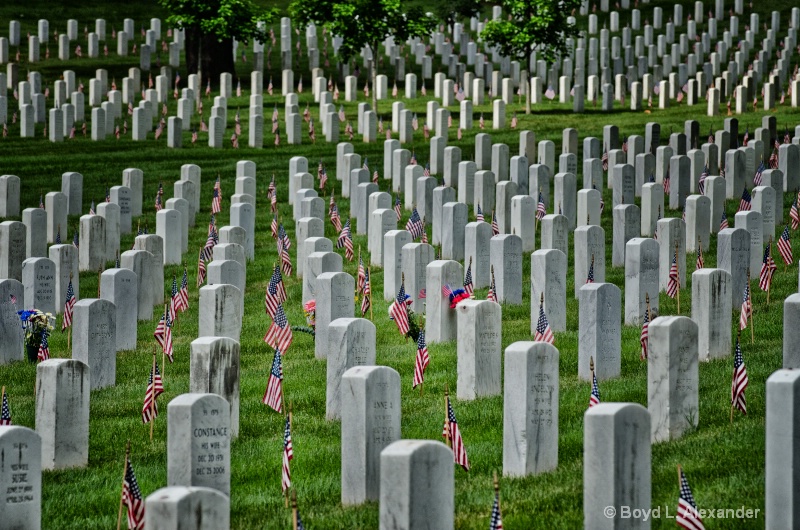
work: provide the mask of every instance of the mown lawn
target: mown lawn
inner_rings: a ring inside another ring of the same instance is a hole
[[[19,139],[19,125],[9,124],[9,138],[0,138],[0,174],[16,174],[22,179],[22,207],[37,207],[40,194],[59,189],[62,172],[77,171],[84,175],[84,212],[92,200],[103,200],[106,187],[119,184],[124,168],[142,168],[145,178],[145,214],[138,222],[154,231],[155,213],[152,205],[159,182],[165,182],[165,199],[172,196],[172,182],[180,178],[181,164],[196,163],[203,169],[201,208],[209,212],[213,181],[219,173],[225,198],[217,226],[226,225],[237,160],[254,160],[257,166],[256,260],[248,264],[241,356],[241,432],[232,449],[231,519],[233,528],[287,528],[291,523],[280,490],[283,418],[261,403],[273,354],[261,340],[270,322],[263,312],[263,294],[277,255],[269,227],[271,219],[266,192],[272,174],[277,175],[280,216],[293,239],[295,229],[287,199],[288,158],[306,155],[312,169],[322,159],[334,183],[335,147],[320,140],[310,146],[304,125],[303,146],[274,146],[268,130],[262,151],[246,148],[249,64],[237,63],[246,93],[228,102],[230,128],[238,108],[243,116],[243,148],[234,151],[226,139],[224,150],[208,149],[206,132],[195,147],[185,133],[183,150],[166,149],[166,138],[135,143],[128,138],[95,143],[81,136],[57,145],[43,139],[41,124],[35,139]],[[754,290],[756,344],[745,341],[743,349],[749,375],[748,415],[728,419],[732,358],[701,364],[699,428],[677,441],[653,445],[652,504],[674,512],[677,501],[676,464],[683,464],[700,508],[760,508],[763,516],[751,521],[708,520],[708,528],[763,528],[764,486],[764,387],[766,378],[782,364],[782,299],[797,291],[798,268],[779,267],[768,307],[763,292]],[[152,443],[139,417],[151,360],[156,320],[140,323],[138,350],[118,353],[117,386],[93,393],[91,403],[90,465],[87,469],[45,473],[43,480],[43,528],[111,528],[116,522],[125,440],[132,440],[132,460],[144,495],[166,485],[166,403],[189,388],[189,348],[198,331],[195,255],[206,239],[207,214],[200,214],[185,257],[190,279],[190,310],[181,316],[175,334],[175,364],[163,368],[165,389]],[[298,332],[284,362],[284,392],[294,411],[292,478],[307,529],[377,528],[378,504],[344,508],[340,504],[340,426],[325,420],[325,361],[315,359],[312,337]],[[560,357],[559,467],[554,473],[500,482],[505,528],[579,528],[583,521],[582,498],[583,415],[587,407],[590,387],[576,378],[578,305],[567,289],[568,332],[555,334]],[[376,296],[373,302],[377,337],[377,363],[395,368],[402,377],[402,437],[441,439],[443,386],[456,387],[456,343],[430,345],[431,360],[422,397],[411,389],[415,344],[399,339],[395,325],[386,317],[388,304]],[[465,529],[488,528],[492,497],[492,472],[502,470],[502,397],[453,403],[473,468],[469,473],[456,469],[456,527]],[[621,135],[644,134],[645,122],[659,121],[664,144],[670,131],[683,131],[685,119],[698,119],[701,131],[721,129],[723,117],[706,118],[704,105],[638,112],[618,109],[612,116],[588,105],[586,114],[574,115],[569,104],[546,103],[529,116],[520,113],[518,130],[489,131],[494,142],[507,142],[516,155],[520,130],[534,130],[538,140],[552,139],[560,150],[562,128],[575,127],[580,137],[601,136],[604,124],[618,124]],[[97,1],[73,9],[31,0],[23,6],[0,6],[0,20],[21,19],[23,37],[39,17],[50,18],[51,30],[65,31],[65,19],[77,16],[84,46],[83,23],[103,15],[119,31],[124,16],[133,16],[138,30],[143,13],[161,13],[146,2],[119,4]],[[602,400],[647,403],[646,363],[639,360],[639,328],[622,327],[622,377],[601,384]],[[15,424],[34,427],[35,366],[19,363],[0,367],[0,384],[6,385]],[[96,68],[106,68],[118,83],[138,60],[127,58],[57,60],[57,49],[51,37],[51,59],[35,66],[50,87],[64,69],[74,69],[86,85]],[[530,339],[530,259],[523,260],[523,304],[503,307],[502,346]],[[293,325],[303,324],[300,281],[287,277],[288,317]],[[354,148],[382,173],[383,144],[364,144],[355,138]],[[475,128],[458,141],[452,128],[449,145],[462,147],[462,160],[473,159]],[[780,130],[798,123],[798,112],[783,105],[775,112]],[[55,333],[49,345],[54,357],[70,357],[65,335]],[[283,132],[283,101],[276,89],[276,96],[263,95],[267,127],[273,106],[278,105]],[[97,273],[81,276],[81,297],[96,296]],[[307,87],[299,98],[316,119],[318,110],[311,97],[308,70],[303,69]],[[740,131],[760,127],[762,112],[740,115]],[[423,165],[430,153],[419,129],[413,147]],[[607,208],[601,224],[606,231],[607,264],[611,254],[611,216]],[[624,288],[624,269],[608,267],[606,280]],[[681,291],[682,315],[690,314],[691,284]],[[372,269],[373,293],[383,293],[382,270]],[[404,101],[424,121],[425,99]],[[662,294],[661,315],[676,313],[675,303]],[[707,268],[716,265],[716,240],[712,238],[711,250],[704,255]],[[384,124],[390,124],[390,102],[380,103]],[[490,123],[491,105],[475,108],[475,121],[482,112]],[[166,283],[181,272],[181,267],[166,267]],[[786,27],[790,1],[769,6],[782,9]],[[645,4],[643,18],[656,4],[671,10],[672,2]],[[731,224],[738,200],[725,205]],[[348,118],[355,120],[356,104],[344,105]],[[673,527],[672,519],[652,522],[656,528]],[[121,249],[131,248],[133,234],[122,237]],[[347,201],[336,197],[341,213],[350,211]],[[792,197],[787,192],[783,211],[787,219]],[[354,242],[366,251],[366,237],[357,235]],[[345,271],[355,275],[357,262],[345,263]],[[694,271],[694,254],[688,254],[685,266]],[[326,235],[335,240],[334,228],[326,220]],[[603,189],[605,203],[611,205],[611,191]],[[390,191],[390,181],[380,180],[381,190]],[[70,238],[79,220],[70,218]],[[176,101],[169,101],[170,115],[176,113]],[[280,73],[273,67],[272,78],[278,85]],[[205,99],[206,119],[213,103]],[[35,69],[24,63],[20,72]],[[17,102],[9,100],[10,115]]]

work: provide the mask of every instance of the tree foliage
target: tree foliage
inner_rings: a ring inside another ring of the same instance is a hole
[[[475,0],[447,0],[437,2],[434,11],[438,18],[446,24],[452,34],[454,23],[460,20],[477,16],[479,12],[480,3]]]
[[[379,43],[391,36],[399,43],[411,37],[421,37],[430,33],[435,26],[435,20],[424,13],[422,7],[410,7],[405,10],[402,0],[294,0],[289,8],[295,24],[306,25],[312,23],[318,26],[323,26],[343,40],[338,50],[338,54],[344,63],[358,55],[364,47],[369,48],[376,61]],[[377,111],[377,101],[375,96],[376,64],[374,59],[371,70],[371,82],[373,90],[373,109]]]
[[[234,72],[232,49],[233,39],[246,43],[255,40],[263,42],[267,39],[263,27],[276,17],[276,10],[259,8],[250,0],[158,0],[159,4],[170,12],[166,22],[171,26],[186,30],[186,53],[189,72],[196,72],[200,62],[204,74],[214,78],[219,72]],[[260,28],[259,22],[264,22]]]
[[[581,0],[504,0],[502,4],[504,16],[496,20],[488,21],[480,37],[490,46],[497,46],[502,55],[518,59],[527,66],[531,55],[535,51],[538,57],[550,64],[558,57],[567,51],[566,38],[578,36],[578,28],[573,24],[569,24],[567,20],[573,10],[580,7]],[[525,110],[530,113],[530,89]]]

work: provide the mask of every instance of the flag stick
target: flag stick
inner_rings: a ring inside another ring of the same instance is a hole
[[[593,385],[595,368],[593,357],[594,356],[590,356],[590,374],[592,378],[592,383]]]
[[[168,313],[167,315],[168,307],[168,306],[165,302],[165,316],[164,341],[166,345],[166,336],[167,321]],[[166,367],[165,366],[165,349],[166,348],[162,347],[162,368]],[[170,333],[171,335],[171,330]]]
[[[370,285],[369,302],[370,300],[370,320],[372,321],[374,317],[373,312],[373,308],[371,298],[372,294],[371,296],[372,289]],[[368,267],[367,269],[370,280],[371,282],[371,267]],[[366,293],[365,296],[367,296]]]
[[[290,401],[288,412],[289,422],[289,424],[290,432],[293,428],[293,421],[292,404]],[[287,488],[287,490],[285,500],[285,505],[288,509],[289,503],[289,492]],[[295,511],[295,521],[296,519],[296,509]],[[295,530],[296,530],[296,524],[295,526]]]
[[[679,488],[680,490],[681,482],[681,466],[679,463],[677,466],[678,476]]]
[[[117,530],[120,530],[121,526],[121,522],[123,507],[123,499],[125,478],[127,474],[127,468],[129,459],[130,449],[130,440],[128,440],[126,444],[125,459],[122,481],[120,500],[118,513]]]
[[[445,383],[445,394],[444,398],[445,414],[445,422],[447,426],[447,430],[446,441],[448,447],[452,449],[452,443],[450,430],[449,417],[449,406],[448,408],[449,400],[449,392],[447,383]]]
[[[98,276],[97,295],[97,299],[101,298],[100,294],[101,280],[103,269],[101,265],[98,270]]]
[[[769,275],[769,280],[767,286],[767,294],[766,305],[769,305],[770,298],[771,286],[773,274],[770,270],[768,263],[768,269],[767,271]],[[771,252],[772,237],[769,238],[768,246],[770,259],[772,259],[772,250]]]
[[[753,315],[753,311],[751,308],[749,317],[750,321],[751,335],[751,344],[754,344],[754,326]],[[749,267],[748,269],[747,276],[748,292],[749,294],[750,274]],[[752,302],[750,302],[750,305],[752,309]],[[749,296],[751,296],[750,293]]]
[[[358,281],[356,281],[355,294],[355,299],[357,302],[358,298],[358,284],[357,286]],[[361,262],[361,247],[359,244],[358,251],[359,265]]]
[[[298,530],[298,514],[297,505],[296,490],[293,490],[291,495],[292,501],[292,518],[293,530]]]
[[[680,264],[677,259],[679,246],[676,242],[675,248],[675,252],[677,272],[677,276],[676,280],[677,286],[677,292],[676,296],[677,302],[677,312],[680,316],[680,292],[681,288],[680,277]]]
[[[67,344],[68,348],[71,353],[71,330],[72,326],[70,323],[70,326],[66,329],[68,329]],[[71,271],[70,273],[70,282],[71,282],[73,278],[73,274]],[[62,322],[65,315],[65,311],[63,315],[62,313]]]
[[[153,435],[155,418],[155,387],[154,389],[155,381],[156,353],[155,347],[153,349],[153,358],[151,371],[151,375],[153,380],[151,385],[150,385],[147,390],[150,394],[152,388],[151,412],[150,425],[150,441],[154,440],[153,439]]]
[[[493,473],[493,484],[495,493],[497,500],[498,506],[498,510],[502,512],[500,504],[499,483],[499,482],[496,470]]]

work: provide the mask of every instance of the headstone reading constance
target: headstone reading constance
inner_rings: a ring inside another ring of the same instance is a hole
[[[229,403],[219,395],[207,393],[191,393],[180,395],[171,401],[167,407],[168,421],[167,446],[167,482],[169,486],[198,486],[216,489],[226,495],[230,496],[230,452],[232,435]]]

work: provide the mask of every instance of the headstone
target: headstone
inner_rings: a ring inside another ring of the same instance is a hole
[[[426,341],[430,344],[450,341],[456,339],[457,323],[456,312],[449,307],[449,299],[442,294],[442,289],[445,285],[456,286],[462,284],[464,276],[463,267],[458,262],[449,260],[436,260],[428,264],[426,270],[426,293],[430,293],[426,298]]]
[[[242,323],[242,293],[240,289],[231,284],[217,284],[215,285],[206,285],[200,288],[198,305],[199,309],[199,337],[226,337],[239,341]]]
[[[0,279],[4,279],[8,278],[22,281],[22,264],[25,259],[26,247],[27,228],[23,223],[16,221],[3,221],[0,225]]]
[[[0,178],[0,217],[16,217],[20,215],[20,178],[14,175],[2,175]]]
[[[41,436],[42,452],[42,468],[50,470],[87,467],[89,460],[90,370],[85,363],[75,359],[50,359],[39,363],[36,372],[36,432]]]
[[[660,289],[666,292],[669,281],[669,277],[672,260],[675,255],[677,245],[677,253],[676,260],[679,277],[679,289],[683,289],[687,286],[686,279],[686,235],[685,224],[680,218],[665,218],[657,221],[657,238],[659,243],[660,257]]]
[[[427,265],[435,259],[435,252],[432,246],[428,244],[410,242],[402,248],[402,274],[405,278],[405,288],[407,293],[410,293],[412,302],[409,308],[418,313],[425,313],[425,299],[419,297],[419,293],[426,289],[427,273]],[[397,283],[398,289],[394,291],[393,296],[396,296],[399,289],[399,283]]]
[[[326,334],[328,339],[328,346],[325,350],[327,354],[326,416],[328,420],[343,419],[343,413],[351,399],[351,395],[347,390],[347,385],[343,378],[343,374],[351,368],[359,366],[370,366],[375,365],[375,351],[376,329],[374,324],[366,318],[355,318],[341,317],[329,322]],[[399,419],[399,401],[397,405]],[[331,311],[336,314],[341,311]],[[366,405],[361,402],[361,408]],[[348,399],[341,399],[346,395]]]
[[[168,403],[167,482],[169,486],[196,486],[212,488],[221,492],[226,496],[230,496],[230,479],[232,427],[230,405],[224,398],[217,394],[196,392],[180,395]]]
[[[73,317],[72,358],[86,364],[89,370],[91,389],[105,388],[116,384],[116,354],[117,350],[116,335],[116,306],[108,300],[100,299],[83,299],[76,302]]]
[[[634,204],[621,204],[613,208],[612,267],[621,267],[625,265],[625,255],[627,242],[633,238],[638,237],[641,231],[640,225],[641,217],[639,207]]]
[[[454,526],[454,467],[452,450],[441,442],[428,440],[412,440],[402,439],[391,444],[381,451],[380,462],[381,477],[379,492],[380,529],[407,530],[426,527],[444,530],[452,530]]]
[[[488,223],[482,222],[470,222],[465,227],[465,263],[472,262],[472,268],[473,284],[476,289],[488,286],[490,282],[490,242],[492,235],[491,227]]]
[[[393,300],[396,296],[399,290],[403,268],[403,254],[402,249],[408,244],[412,242],[411,233],[405,230],[390,230],[384,236],[383,254],[384,259],[383,263],[384,273],[384,290],[383,292],[384,300],[389,301]],[[421,275],[425,276],[424,269]]]
[[[255,236],[255,206],[249,203],[244,202],[242,203],[232,204],[230,208],[230,224],[233,226],[238,226],[245,229],[246,237],[245,245],[244,245],[248,260],[252,261],[254,258]]]
[[[647,300],[649,296],[650,308],[650,321],[659,313],[659,246],[656,240],[648,238],[632,238],[626,243],[625,264],[625,325],[640,326],[643,322],[647,307]]]
[[[158,489],[146,497],[144,512],[145,516],[144,521],[145,527],[151,530],[178,530],[184,528],[184,525],[197,530],[205,530],[228,529],[230,525],[230,501],[228,497],[215,489],[200,487],[171,486]]]
[[[658,317],[649,324],[648,393],[648,409],[652,419],[651,428],[651,438],[653,442],[667,441],[681,437],[686,430],[697,426],[699,417],[698,388],[698,325],[691,318],[680,316]]]
[[[610,379],[620,376],[621,358],[621,291],[616,285],[609,283],[589,283],[580,288],[579,299],[579,333],[578,356],[578,375],[580,379],[591,381],[590,358],[594,360],[595,374],[598,380]]]
[[[501,391],[501,374],[502,310],[500,304],[487,300],[464,300],[456,305],[458,335],[457,340],[457,397],[461,400],[474,400],[480,397],[499,395]]]
[[[763,220],[762,215],[758,212],[752,211],[745,211],[737,212],[735,216],[734,228],[742,228],[748,232],[750,236],[750,274],[751,278],[758,277],[763,260],[763,254],[765,245],[763,237]]]
[[[45,313],[56,314],[56,306],[64,301],[56,299],[55,283],[56,269],[55,263],[48,258],[27,258],[22,265],[22,281],[24,288],[24,308],[35,308]]]
[[[104,218],[98,215],[83,215],[80,219],[79,254],[79,267],[81,271],[95,271],[104,266],[106,259],[106,223]]]
[[[221,396],[229,406],[229,423],[232,438],[238,437],[239,428],[240,346],[237,341],[226,337],[201,337],[191,342],[190,363],[190,393],[212,393]]]
[[[592,225],[578,227],[574,232],[574,250],[575,254],[574,271],[574,290],[575,298],[580,298],[580,288],[587,282],[589,270],[593,267],[594,281],[600,283],[605,282],[605,232],[601,227]]]
[[[651,447],[649,436],[651,421],[649,411],[637,403],[613,403],[609,402],[590,407],[584,415],[583,498],[584,527],[607,529],[627,527],[632,528],[647,528],[649,521],[624,516],[622,507],[647,513],[651,511]]]
[[[0,469],[0,488],[3,492],[0,502],[0,510],[3,514],[3,524],[9,528],[37,530],[41,529],[41,506],[42,496],[41,492],[42,472],[42,441],[38,433],[26,427],[9,425],[0,427],[0,454],[4,455],[3,465]]]
[[[82,200],[83,186],[83,177],[80,173],[72,172],[66,172],[62,174],[62,181],[61,192],[67,197],[68,203],[68,214],[74,216],[83,214]]]
[[[800,518],[800,504],[797,497],[797,490],[794,486],[798,480],[798,467],[794,465],[800,448],[800,442],[797,436],[797,404],[800,397],[800,371],[784,369],[773,372],[766,382],[766,424],[765,475],[766,479],[765,496],[765,524],[767,528],[790,528],[795,526]]]
[[[505,349],[503,432],[503,475],[510,477],[522,477],[544,473],[556,469],[558,462],[559,375],[559,351],[552,345],[545,342],[514,342]]]
[[[352,276],[341,271],[341,260],[336,268],[335,261],[327,259],[339,255],[331,253],[312,253],[309,257],[308,265],[304,279],[304,286],[310,279],[314,278],[314,291],[313,295],[316,303],[315,352],[315,357],[319,359],[325,359],[331,351],[329,342],[330,324],[335,320],[342,318],[354,318],[354,303],[355,281]],[[334,395],[330,395],[328,419],[338,418],[340,411]],[[315,275],[314,270],[319,266],[321,271]],[[333,366],[329,366],[328,372],[331,377]],[[374,358],[373,362],[364,364],[374,364]]]
[[[108,269],[101,274],[100,297],[115,304],[116,310],[116,334],[117,350],[136,350],[137,330],[137,305],[129,302],[137,296],[137,276],[132,270],[121,268],[123,269]]]
[[[518,305],[522,303],[522,241],[520,237],[512,234],[493,236],[490,242],[490,262],[494,270],[497,302]]]
[[[369,226],[368,249],[370,253],[370,264],[379,267],[383,266],[383,249],[384,235],[391,230],[397,230],[397,217],[393,209],[378,209],[372,212]]]
[[[698,327],[698,351],[700,360],[708,360],[730,356],[732,343],[730,322],[732,302],[731,275],[727,271],[720,269],[703,268],[694,272],[692,276],[692,318]]]
[[[23,309],[24,291],[22,283],[15,279],[0,279],[0,329],[3,339],[0,343],[0,365],[4,365],[24,358],[23,343],[23,332],[17,311]],[[12,303],[12,298],[16,299],[17,303]]]
[[[381,450],[401,438],[401,411],[400,376],[394,369],[383,366],[354,366],[343,373],[341,381],[341,393],[348,397],[342,402],[341,449],[341,477],[342,505],[352,505],[379,499],[381,476]]]

